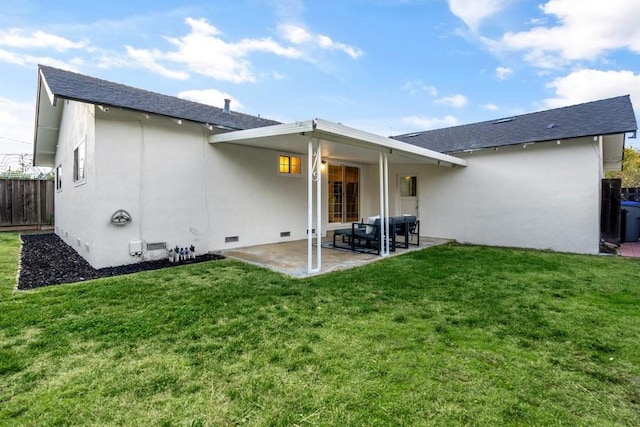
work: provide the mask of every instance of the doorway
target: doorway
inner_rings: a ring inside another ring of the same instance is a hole
[[[350,166],[334,165],[329,164],[328,167],[328,217],[329,223],[338,223],[355,222],[360,219],[359,205],[359,168]]]
[[[417,180],[417,176],[413,175],[398,175],[399,200],[400,214],[409,214],[418,217],[418,203]]]

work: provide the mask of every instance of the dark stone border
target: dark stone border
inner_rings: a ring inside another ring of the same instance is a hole
[[[47,234],[21,235],[22,242],[21,265],[18,281],[18,290],[25,290],[52,285],[78,282],[105,277],[109,277],[177,266],[215,260],[224,259],[223,255],[207,254],[177,263],[170,263],[167,259],[155,261],[148,261],[114,267],[95,269],[71,247],[54,234]]]

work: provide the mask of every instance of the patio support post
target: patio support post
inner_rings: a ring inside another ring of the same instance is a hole
[[[320,150],[320,145],[319,141],[315,150],[312,138],[308,139],[308,184],[307,188],[308,192],[307,211],[308,215],[307,220],[307,270],[308,274],[319,272],[321,265],[321,248],[320,231],[321,209],[321,201]],[[315,180],[317,184],[317,224],[316,228],[317,244],[317,265],[315,269],[313,266],[313,239],[314,235],[313,231],[313,183]]]
[[[386,255],[389,255],[390,251],[390,247],[389,245],[390,241],[389,230],[389,197],[388,190],[389,186],[388,173],[388,154],[384,152],[383,156],[384,166],[384,188],[385,210],[385,221],[386,247]]]
[[[387,157],[385,153],[379,152],[379,182],[380,204],[380,234],[381,250],[380,252],[381,256],[385,256],[389,255],[388,238],[388,194],[386,182],[388,179],[388,174],[387,167],[388,169]]]
[[[379,154],[379,207],[380,227],[379,231],[380,233],[380,237],[379,241],[382,242],[384,234],[383,233],[383,220],[384,202],[383,179],[383,155],[381,151]],[[384,255],[384,247],[381,247],[381,255],[385,256]]]
[[[316,270],[321,271],[321,244],[322,230],[321,226],[322,214],[322,195],[321,191],[322,175],[322,170],[321,166],[322,162],[321,151],[321,143],[318,139],[317,148],[317,152],[314,164],[315,170],[314,178],[316,181],[316,227],[317,249],[317,265]]]

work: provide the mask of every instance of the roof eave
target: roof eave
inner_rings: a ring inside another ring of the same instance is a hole
[[[36,112],[34,122],[34,133],[33,162],[34,166],[42,166],[53,167],[61,117],[60,110],[57,104],[58,97],[53,92],[50,88],[42,71],[39,68],[38,77],[38,83],[36,99]],[[48,123],[43,122],[48,121]]]

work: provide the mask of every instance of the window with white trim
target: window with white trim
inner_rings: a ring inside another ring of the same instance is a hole
[[[62,189],[62,165],[58,165],[56,168],[55,175],[55,186],[56,190],[61,191]]]
[[[77,183],[85,181],[86,175],[85,166],[86,144],[84,140],[74,151],[74,158],[73,181]]]
[[[287,154],[279,154],[279,174],[285,176],[301,176],[302,172],[302,161],[301,157]]]

